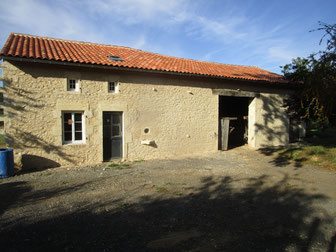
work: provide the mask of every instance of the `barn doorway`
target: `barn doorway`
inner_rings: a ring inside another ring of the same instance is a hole
[[[230,149],[241,146],[246,144],[248,140],[248,117],[249,105],[251,98],[249,97],[222,96],[219,96],[219,147],[218,145],[219,150],[225,150]]]

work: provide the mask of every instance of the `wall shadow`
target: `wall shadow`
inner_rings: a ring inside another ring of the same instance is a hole
[[[26,173],[32,171],[30,170],[39,171],[45,169],[52,168],[56,168],[61,166],[60,164],[50,159],[43,157],[34,155],[24,154],[22,156],[22,170],[18,172],[21,173]]]
[[[272,142],[277,143],[281,145],[286,145],[287,143],[284,138],[284,132],[288,133],[289,127],[289,121],[288,116],[286,112],[281,110],[283,106],[283,102],[279,100],[278,101],[271,97],[261,96],[262,108],[264,112],[262,116],[262,122],[255,123],[256,130],[256,134],[262,134],[265,136],[266,140],[270,142],[270,146]],[[278,122],[284,123],[284,125],[276,126]]]
[[[11,95],[6,95],[3,102],[5,113],[5,123],[9,123],[9,120],[11,120],[9,127],[6,127],[5,137],[6,145],[12,148],[17,152],[22,153],[22,163],[15,165],[20,168],[25,172],[50,168],[55,168],[60,166],[60,164],[54,160],[51,159],[52,154],[57,156],[69,163],[74,163],[72,155],[70,155],[64,152],[61,147],[48,140],[42,138],[37,134],[27,131],[23,131],[20,125],[28,120],[32,120],[32,118],[27,119],[24,112],[30,112],[31,116],[34,112],[37,116],[40,110],[44,108],[46,104],[42,104],[40,100],[36,99],[36,92],[29,91],[18,87],[10,79],[4,79],[4,83],[3,92]],[[28,154],[33,150],[35,155]],[[36,153],[41,153],[41,155],[36,155]]]
[[[267,175],[252,179],[235,180],[228,176],[220,179],[213,177],[203,177],[201,187],[193,188],[186,194],[162,190],[149,196],[139,198],[135,203],[125,203],[126,198],[113,199],[103,195],[100,200],[73,211],[61,209],[47,218],[36,218],[34,222],[22,220],[5,225],[1,230],[0,236],[2,249],[15,251],[28,250],[47,250],[51,248],[55,250],[94,251],[285,251],[289,250],[304,251],[317,248],[334,246],[334,238],[327,237],[324,225],[331,223],[331,217],[314,204],[328,199],[321,195],[308,194],[298,188],[288,188],[286,176],[282,181],[270,184]],[[33,191],[25,201],[30,202],[41,199]],[[63,188],[62,193],[66,192],[68,198],[74,188]],[[57,195],[57,189],[45,194]],[[0,224],[6,221],[0,218]],[[20,189],[14,187],[10,190]]]
[[[285,111],[284,107],[284,103],[280,101],[275,101],[270,97],[262,97],[262,108],[264,112],[263,117],[263,123],[255,123],[256,130],[256,134],[263,134],[266,140],[270,142],[270,146],[265,146],[259,149],[259,152],[267,156],[274,156],[272,161],[270,163],[274,165],[279,167],[283,167],[291,164],[291,158],[293,155],[293,151],[297,150],[297,148],[290,148],[284,152],[279,152],[288,144],[284,137],[284,132],[289,133],[289,115]],[[302,167],[302,162],[305,160],[296,160],[294,164],[296,168]],[[275,147],[271,146],[273,141],[281,146]],[[277,122],[282,122],[285,124],[280,126],[276,126]]]

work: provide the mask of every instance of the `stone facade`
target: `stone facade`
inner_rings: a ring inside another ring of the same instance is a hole
[[[129,160],[161,158],[202,154],[218,150],[218,98],[213,89],[252,91],[261,94],[251,100],[249,107],[249,145],[253,148],[272,145],[286,145],[288,141],[288,119],[281,107],[283,97],[288,94],[288,90],[277,88],[276,84],[269,83],[259,84],[255,83],[192,77],[167,74],[134,72],[92,68],[5,61],[3,66],[5,83],[4,88],[5,131],[7,144],[15,149],[15,153],[22,153],[23,162],[28,166],[50,166],[98,163],[103,161],[103,138],[102,115],[104,111],[117,111],[123,113],[123,158]],[[84,113],[85,123],[85,144],[64,144],[62,134],[62,115],[63,111],[79,111]],[[67,91],[67,78],[78,79],[80,88],[78,92]],[[108,81],[119,81],[119,93],[108,93]],[[142,145],[143,140],[154,140],[154,145]],[[143,132],[147,127],[148,133]]]

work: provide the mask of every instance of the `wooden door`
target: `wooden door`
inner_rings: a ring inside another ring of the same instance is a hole
[[[220,126],[221,134],[220,133],[221,139],[220,138],[221,145],[221,150],[228,150],[228,146],[229,132],[229,127],[230,119],[228,118],[221,118],[220,122]]]
[[[123,136],[122,129],[122,112],[103,112],[103,159],[104,161],[108,161],[112,159],[121,159],[123,156],[123,139],[122,134]]]

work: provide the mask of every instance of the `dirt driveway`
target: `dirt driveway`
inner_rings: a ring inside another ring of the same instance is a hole
[[[75,167],[63,167],[25,174],[0,180],[0,245],[2,251],[123,251],[329,251],[334,251],[336,240],[336,173],[319,168],[280,163],[273,157],[243,147],[238,149],[195,158],[138,162],[133,162],[128,166],[107,167],[107,164],[97,166]]]

